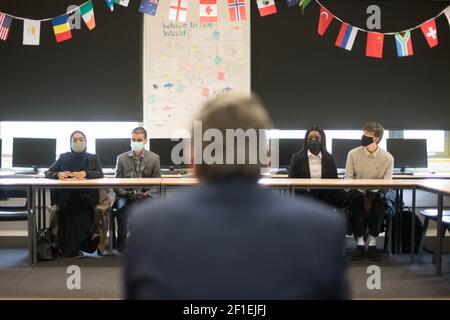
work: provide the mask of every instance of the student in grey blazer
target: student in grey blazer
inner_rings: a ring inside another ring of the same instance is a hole
[[[116,171],[115,178],[157,178],[161,177],[160,170],[160,159],[159,155],[145,149],[145,146],[148,141],[147,133],[144,128],[139,127],[132,130],[131,146],[131,150],[122,154],[117,157]],[[116,189],[116,200],[114,206],[117,210],[116,219],[117,217],[118,233],[116,247],[119,251],[123,251],[125,247],[127,234],[127,222],[126,207],[132,203],[142,200],[149,197],[156,197],[155,191],[151,189]]]

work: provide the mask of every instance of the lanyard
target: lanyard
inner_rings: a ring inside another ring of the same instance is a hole
[[[141,160],[137,160],[139,164],[139,166],[140,167],[136,168],[136,159],[132,159],[135,161],[133,161],[134,165],[134,178],[139,178],[139,174],[141,170],[141,165],[142,161]]]

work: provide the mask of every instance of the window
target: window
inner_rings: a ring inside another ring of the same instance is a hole
[[[427,149],[429,158],[449,158],[449,136],[450,132],[440,131],[434,130],[436,131],[412,130],[405,130],[403,133],[405,139],[427,139]]]

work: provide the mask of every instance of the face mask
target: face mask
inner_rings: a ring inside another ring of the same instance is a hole
[[[313,141],[308,141],[307,146],[311,153],[313,153],[315,155],[319,154],[321,151],[321,141],[311,140]]]
[[[84,142],[73,142],[71,146],[71,149],[76,153],[81,153],[85,151],[86,149],[86,143]]]
[[[131,145],[131,147],[134,152],[138,152],[138,153],[142,151],[143,150],[145,146],[143,142],[132,142]]]
[[[363,135],[361,140],[362,146],[366,147],[373,143],[374,142],[374,138]]]

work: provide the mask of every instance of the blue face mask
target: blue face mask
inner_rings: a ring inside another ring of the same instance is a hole
[[[144,150],[145,146],[146,145],[142,142],[131,142],[131,147],[134,152],[138,152],[138,153]]]

